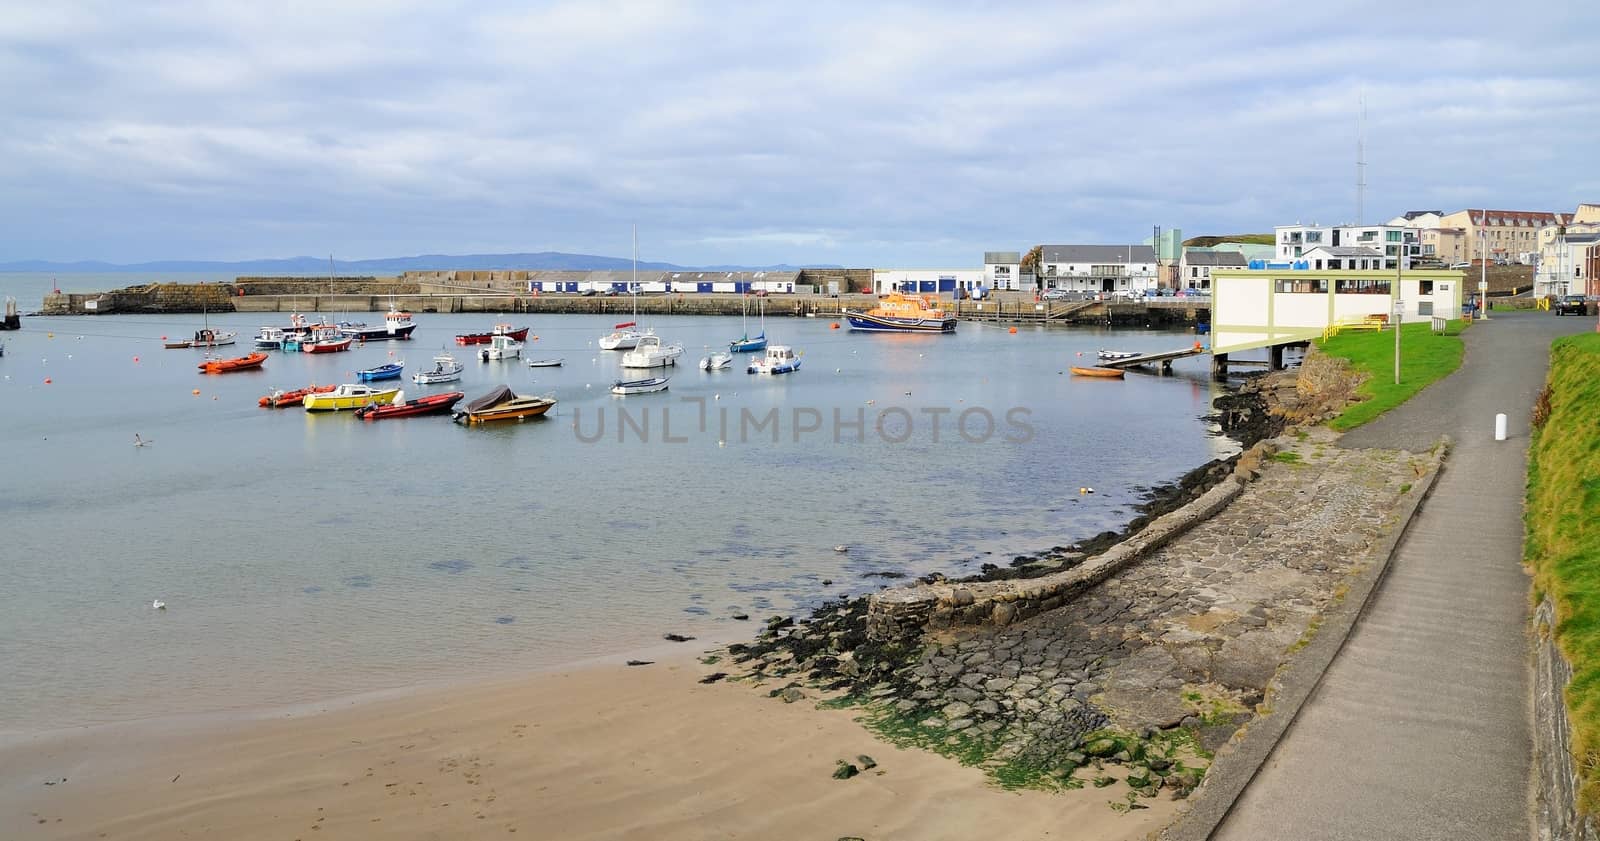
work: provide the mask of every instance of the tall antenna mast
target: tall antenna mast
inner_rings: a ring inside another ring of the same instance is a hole
[[[1366,170],[1365,149],[1365,125],[1366,113],[1364,91],[1360,96],[1360,108],[1358,120],[1358,129],[1356,167],[1356,217],[1355,222],[1358,226],[1364,223],[1364,209],[1366,182],[1365,174]]]

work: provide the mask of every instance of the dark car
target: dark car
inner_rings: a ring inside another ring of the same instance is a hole
[[[1555,303],[1553,309],[1557,315],[1583,315],[1587,313],[1585,296],[1580,295],[1569,295],[1560,297]]]

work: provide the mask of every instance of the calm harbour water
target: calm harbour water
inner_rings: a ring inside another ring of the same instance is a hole
[[[876,571],[963,573],[1120,526],[1133,516],[1139,490],[1237,449],[1203,420],[1215,395],[1202,360],[1180,362],[1176,376],[1088,382],[1064,374],[1080,351],[1172,349],[1193,340],[1182,332],[1058,330],[963,324],[955,336],[853,335],[823,319],[768,319],[768,334],[805,352],[802,372],[777,379],[695,369],[696,358],[740,334],[738,318],[657,317],[647,325],[689,348],[666,393],[618,398],[607,393],[621,357],[595,348],[611,317],[539,316],[527,355],[565,357],[563,368],[530,369],[520,362],[484,363],[450,344],[468,368],[461,384],[404,387],[409,395],[463,389],[470,399],[503,382],[523,393],[553,392],[561,401],[553,417],[530,423],[467,430],[440,416],[365,423],[348,416],[258,409],[256,399],[273,388],[352,381],[352,371],[403,357],[410,377],[459,332],[489,328],[494,316],[420,315],[415,341],[371,343],[340,355],[273,354],[262,372],[199,376],[200,351],[161,349],[159,336],[191,334],[200,316],[27,319],[0,359],[0,663],[0,734],[178,714],[263,708],[392,687],[550,666],[653,644],[665,631],[705,636],[751,633],[759,620],[833,594],[877,588]],[[239,356],[259,325],[288,317],[234,314],[210,317],[211,326],[240,331]],[[992,436],[973,412],[966,441],[956,431],[957,415],[978,407],[997,419]],[[762,418],[777,408],[778,429],[741,434],[739,416]],[[648,441],[633,427],[618,441],[618,410],[649,423]],[[1032,430],[1028,437],[1004,417],[1013,408]],[[135,449],[135,433],[156,443]]]

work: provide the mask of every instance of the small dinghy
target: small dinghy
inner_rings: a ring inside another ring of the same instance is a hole
[[[1113,361],[1131,358],[1141,355],[1137,352],[1114,351],[1101,349],[1096,353],[1099,359],[1105,361]]]
[[[730,367],[733,360],[733,354],[724,352],[715,352],[701,359],[699,363],[700,369],[709,371],[726,369]]]
[[[1070,369],[1071,375],[1095,378],[1123,378],[1126,372],[1121,369],[1102,367],[1079,367],[1075,366]]]
[[[394,379],[400,379],[404,366],[403,362],[391,363],[364,370],[357,371],[356,376],[359,381],[367,382]]]
[[[304,397],[310,394],[319,394],[331,392],[335,389],[336,385],[314,386],[292,390],[277,390],[259,399],[259,405],[264,408],[277,408],[302,407]]]
[[[209,374],[225,373],[260,368],[267,358],[267,353],[255,352],[242,357],[227,359],[212,359],[201,363],[197,366],[200,371]]]
[[[564,363],[564,358],[556,358],[552,359],[532,359],[528,360],[528,367],[533,368],[560,367]]]
[[[375,404],[356,409],[356,416],[365,420],[375,420],[433,414],[443,414],[450,413],[454,405],[465,396],[463,392],[456,391],[431,395],[386,405]]]
[[[663,377],[651,378],[627,381],[620,380],[615,381],[611,389],[612,393],[618,395],[623,395],[649,393],[662,391],[667,389],[669,378]]]
[[[431,384],[459,381],[464,367],[451,354],[442,354],[433,358],[435,365],[433,369],[428,371],[419,371],[413,374],[412,380],[418,384]]]

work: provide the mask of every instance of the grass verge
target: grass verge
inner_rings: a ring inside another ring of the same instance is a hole
[[[1525,558],[1533,573],[1536,592],[1549,595],[1556,606],[1558,644],[1572,666],[1573,676],[1564,696],[1572,729],[1572,754],[1580,780],[1579,805],[1588,814],[1600,813],[1600,333],[1561,338],[1553,344],[1548,389],[1548,409],[1543,426],[1535,430],[1529,461]]]
[[[1345,358],[1354,370],[1366,376],[1356,391],[1365,399],[1348,407],[1340,416],[1328,422],[1332,428],[1342,431],[1361,426],[1404,402],[1431,383],[1457,370],[1461,363],[1464,347],[1459,335],[1466,325],[1460,321],[1450,321],[1444,334],[1435,334],[1427,322],[1402,325],[1401,381],[1398,385],[1393,382],[1394,336],[1390,331],[1357,333],[1349,332],[1318,343],[1320,349],[1329,356]]]

